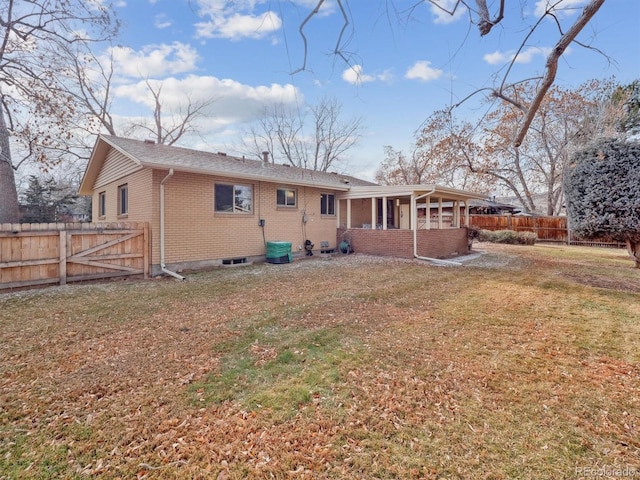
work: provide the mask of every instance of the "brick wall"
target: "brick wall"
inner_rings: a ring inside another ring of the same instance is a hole
[[[417,235],[418,255],[431,258],[440,258],[445,259],[454,256],[469,254],[467,234],[467,228],[454,228],[452,229],[444,229],[418,230]]]
[[[355,252],[383,256],[395,256],[403,258],[413,258],[413,231],[394,229],[385,230],[355,229],[346,230],[342,228],[337,230],[337,241],[338,245],[343,239],[349,239]],[[417,231],[417,252],[419,256],[434,258],[447,258],[458,255],[468,254],[467,231],[465,227],[458,229],[424,230]]]
[[[320,189],[305,187],[295,187],[262,182],[249,182],[241,179],[223,178],[183,173],[177,173],[165,186],[167,263],[196,262],[205,260],[260,256],[265,254],[265,240],[291,242],[293,252],[302,251],[305,240],[310,239],[318,249],[322,240],[332,242],[335,238],[336,221],[334,216],[321,216],[320,211]],[[230,184],[249,185],[253,187],[253,210],[249,213],[226,213],[216,212],[214,206],[214,186],[216,182]],[[276,207],[276,191],[278,186],[296,189],[297,193],[297,205],[293,207]],[[259,224],[260,219],[265,220],[264,230]],[[304,214],[307,222],[302,223]]]

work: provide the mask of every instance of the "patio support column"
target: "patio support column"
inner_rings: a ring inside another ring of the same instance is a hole
[[[335,199],[335,206],[336,224],[336,228],[340,228],[340,206],[341,200],[337,199]]]
[[[430,206],[431,202],[431,196],[427,196],[426,199],[426,209],[425,211],[426,229],[429,230],[431,229],[431,216],[430,212],[431,208]]]
[[[382,198],[382,228],[383,230],[387,230],[387,197],[385,196],[383,197]]]
[[[410,227],[414,232],[418,229],[417,207],[416,197],[413,193],[410,198],[410,208],[411,212],[410,215]]]
[[[454,199],[453,204],[453,225],[456,229],[460,227],[460,220],[459,201]]]
[[[347,199],[347,223],[347,229],[351,229],[351,198]]]
[[[442,197],[439,197],[438,210],[438,229],[442,229],[443,227],[442,208]]]
[[[372,196],[371,201],[371,227],[372,229],[376,229],[377,219],[377,211],[376,213],[377,207],[377,198]]]
[[[465,227],[467,227],[467,229],[470,225],[469,210],[469,201],[467,198],[465,201]]]

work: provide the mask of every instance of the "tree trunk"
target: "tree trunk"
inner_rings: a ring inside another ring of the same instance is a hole
[[[7,129],[2,108],[0,106],[0,224],[5,223],[19,223],[19,211],[17,193],[14,172],[11,160],[11,154],[9,144],[9,132]]]
[[[626,239],[626,244],[629,255],[631,259],[635,261],[635,268],[640,268],[640,242],[630,239]]]

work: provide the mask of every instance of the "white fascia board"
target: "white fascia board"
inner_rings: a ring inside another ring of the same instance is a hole
[[[390,197],[401,197],[405,196],[429,194],[435,197],[441,197],[450,200],[484,199],[486,195],[468,191],[455,189],[431,184],[425,184],[421,185],[385,186],[368,186],[364,187],[356,186],[352,187],[349,191],[339,195],[338,199],[352,199]]]
[[[235,178],[244,180],[275,183],[286,185],[312,187],[336,191],[347,191],[350,187],[346,183],[344,186],[319,182],[306,182],[298,180],[290,179],[274,176],[266,176],[254,175],[238,172],[222,171],[207,169],[203,169],[192,167],[186,167],[179,165],[171,165],[163,163],[161,164],[149,162],[144,162],[143,166],[149,168],[163,170],[173,169],[174,171],[212,176]]]

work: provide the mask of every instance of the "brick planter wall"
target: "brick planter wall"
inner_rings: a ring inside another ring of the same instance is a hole
[[[348,239],[356,253],[384,256],[394,256],[402,258],[413,258],[413,231],[393,229],[388,230],[354,229],[349,230],[341,228],[337,232],[337,246],[345,239]],[[458,229],[422,230],[417,231],[417,252],[419,256],[444,259],[459,255],[468,254],[467,231],[466,227]]]
[[[455,228],[453,229],[446,229],[418,230],[417,235],[418,255],[431,258],[440,258],[444,259],[469,253],[467,235],[467,228]]]

